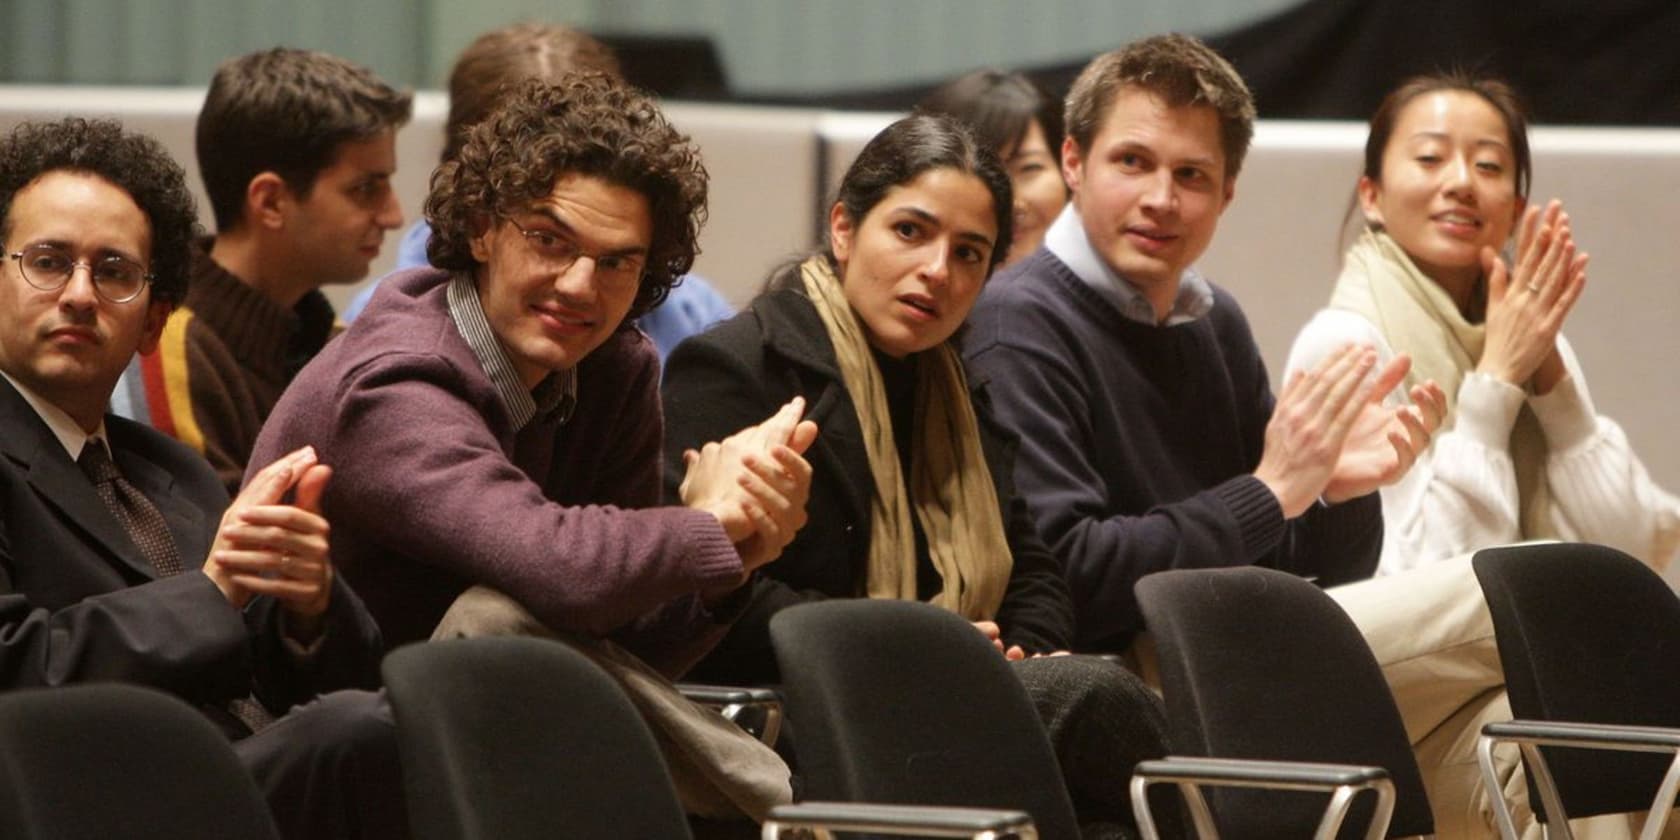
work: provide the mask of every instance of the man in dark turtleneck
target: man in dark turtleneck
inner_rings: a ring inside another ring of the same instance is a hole
[[[320,286],[355,282],[365,276],[387,232],[401,226],[402,216],[389,182],[395,168],[395,131],[410,118],[410,95],[391,88],[364,68],[324,53],[278,48],[230,59],[216,71],[196,127],[196,152],[219,232],[195,246],[189,295],[167,324],[158,353],[142,357],[143,396],[130,411],[205,455],[231,492],[237,489],[258,431],[293,375],[318,352],[332,333],[335,315]]]

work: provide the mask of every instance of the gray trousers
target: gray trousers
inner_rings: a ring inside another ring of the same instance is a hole
[[[1129,797],[1132,769],[1139,761],[1163,757],[1167,752],[1167,729],[1162,701],[1139,677],[1120,665],[1096,656],[1037,657],[1012,664],[1039,714],[1057,758],[1085,839],[1138,837]],[[1179,808],[1166,787],[1160,787],[1161,798],[1154,801],[1156,820],[1165,838],[1182,836]]]

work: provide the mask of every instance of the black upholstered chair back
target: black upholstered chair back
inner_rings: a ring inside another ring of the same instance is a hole
[[[652,735],[615,682],[582,654],[559,642],[529,638],[501,637],[448,640],[403,647],[388,655],[382,667],[396,722],[413,836],[422,840],[511,840],[562,837],[687,838],[690,831]]]
[[[1145,576],[1135,590],[1156,647],[1174,754],[1188,756],[1282,760],[1379,766],[1387,770],[1396,789],[1396,803],[1388,837],[1433,834],[1432,814],[1409,741],[1386,682],[1364,639],[1343,610],[1313,583],[1283,572],[1255,566],[1223,569],[1168,571]],[[1220,789],[1208,797],[1224,838],[1269,838],[1310,835],[1325,807],[1325,795]],[[1360,801],[1350,812],[1341,836],[1352,837],[1369,822],[1373,801]]]
[[[783,679],[789,721],[797,732],[799,761],[806,799],[1007,808],[1031,814],[1042,838],[1076,838],[1080,831],[1051,746],[1025,690],[1002,656],[968,621],[946,611],[919,602],[849,599],[799,606],[779,612],[770,622],[771,635]]]
[[[1561,543],[1502,547],[1478,552],[1472,562],[1490,609],[1514,718],[1535,720],[1680,727],[1680,599],[1657,574],[1638,561],[1614,549],[1598,545]],[[1663,756],[1548,748],[1542,749],[1570,817],[1647,810],[1670,759]],[[1541,801],[1531,788],[1532,802]]]
[[[16,840],[219,840],[223,838],[278,838],[278,833],[260,793],[221,732],[197,710],[175,697],[135,686],[107,683],[13,692],[0,696],[0,837]]]

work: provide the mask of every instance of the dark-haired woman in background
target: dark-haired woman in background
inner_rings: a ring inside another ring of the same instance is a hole
[[[1068,201],[1068,192],[1060,170],[1060,150],[1063,140],[1062,104],[1023,74],[989,69],[975,71],[944,84],[917,105],[916,112],[949,115],[966,124],[981,144],[993,150],[1006,167],[1013,189],[1013,242],[1000,265],[1009,265],[1038,249],[1048,228]]]
[[[1129,671],[1104,659],[1040,655],[1063,651],[1073,638],[1073,610],[1059,568],[1039,538],[1011,483],[1012,439],[990,416],[984,385],[969,384],[952,339],[1011,240],[1010,184],[994,155],[951,118],[920,115],[895,122],[870,142],[848,170],[830,214],[828,248],[779,273],[747,312],[678,346],[665,379],[668,478],[680,480],[683,452],[717,436],[714,431],[802,394],[822,432],[807,455],[813,467],[808,523],[780,558],[757,575],[747,607],[718,648],[690,675],[699,679],[750,684],[778,679],[766,628],[772,614],[790,605],[829,598],[868,597],[925,600],[966,617],[1010,660],[1043,716],[1087,836],[1129,836],[1135,831],[1125,790],[1134,762],[1164,752],[1164,723],[1158,699]]]

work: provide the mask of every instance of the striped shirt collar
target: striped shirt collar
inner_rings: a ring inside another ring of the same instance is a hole
[[[1130,320],[1149,325],[1157,325],[1153,305],[1136,287],[1112,269],[1092,247],[1074,203],[1068,202],[1046,233],[1043,245],[1085,283],[1115,305],[1122,315]],[[1214,299],[1211,284],[1193,269],[1187,268],[1181,275],[1177,294],[1163,326],[1171,326],[1191,322],[1204,316],[1213,307]]]
[[[576,404],[577,378],[575,368],[557,372],[546,377],[532,390],[525,388],[500,342],[489,324],[473,281],[465,273],[456,273],[451,277],[447,290],[447,301],[453,321],[491,382],[513,421],[514,429],[521,429],[540,413],[544,419],[563,423],[568,420]]]

